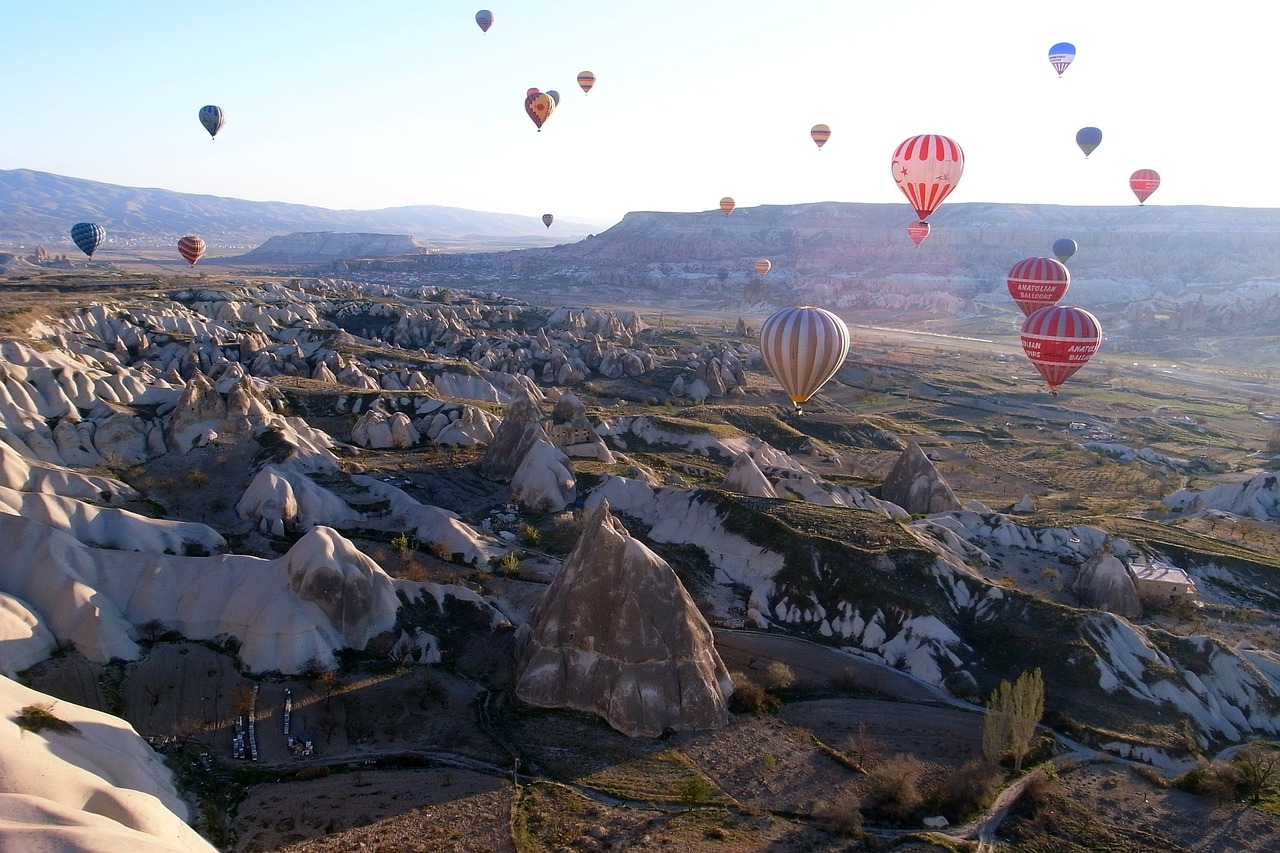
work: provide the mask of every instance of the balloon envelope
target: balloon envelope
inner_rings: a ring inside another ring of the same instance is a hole
[[[797,408],[815,394],[839,369],[849,351],[850,339],[848,328],[840,318],[825,309],[805,306],[781,309],[770,316],[761,327],[760,338],[761,354],[767,366]]]
[[[929,235],[931,229],[928,222],[920,221],[909,225],[906,232],[918,248]]]
[[[1053,45],[1049,50],[1049,60],[1054,68],[1057,71],[1059,78],[1074,59],[1076,52],[1074,44],[1064,42]]]
[[[1060,261],[1064,263],[1074,255],[1078,247],[1077,243],[1073,239],[1067,238],[1060,238],[1055,240],[1052,246],[1052,250],[1056,258]]]
[[[206,251],[206,243],[202,238],[192,235],[181,237],[177,245],[180,254],[190,265],[194,265]]]
[[[1024,321],[1021,331],[1021,340],[1024,351],[1047,383],[1052,394],[1056,396],[1057,388],[1090,360],[1100,347],[1102,330],[1097,318],[1085,310],[1069,306],[1048,306],[1035,311]]]
[[[817,124],[812,127],[810,133],[811,137],[820,150],[832,134],[828,125],[824,124]]]
[[[731,214],[735,207],[735,200],[731,197],[723,197],[719,203],[720,209],[727,215]]]
[[[770,270],[772,265],[768,259],[760,259],[755,262],[754,267],[755,271],[760,275],[766,275]]]
[[[1102,133],[1100,129],[1095,127],[1084,127],[1079,130],[1076,135],[1076,142],[1087,158],[1099,145],[1102,140]]]
[[[494,18],[493,13],[488,10],[481,10],[476,13],[475,18],[477,24],[483,32],[487,32],[493,22]]]
[[[1130,186],[1141,205],[1160,186],[1160,177],[1155,170],[1147,169],[1139,169],[1132,174],[1130,180]]]
[[[211,138],[216,138],[216,135],[225,123],[225,115],[223,110],[219,107],[215,105],[206,105],[201,108],[198,113],[200,122],[211,136]]]
[[[893,178],[916,212],[920,221],[926,220],[952,191],[962,175],[964,166],[964,155],[959,145],[947,137],[938,135],[917,135],[901,143],[894,152],[891,164]]]
[[[550,227],[554,220],[554,215],[548,213],[541,216],[543,224],[548,228]]]
[[[1034,257],[1017,261],[1010,270],[1007,279],[1009,292],[1025,316],[1029,316],[1040,308],[1056,304],[1065,294],[1070,284],[1070,273],[1060,261],[1044,257]]]
[[[560,96],[558,91],[552,90],[548,90],[546,94],[551,97],[555,106],[558,106],[560,101]]]
[[[540,132],[543,124],[555,108],[555,101],[546,93],[535,92],[527,95],[524,104],[525,110]]]
[[[101,244],[105,238],[105,229],[97,223],[80,222],[71,227],[71,238],[78,248],[91,258],[94,252]]]
[[[590,71],[582,71],[577,76],[577,81],[584,93],[588,93],[594,85],[596,81],[596,76]]]

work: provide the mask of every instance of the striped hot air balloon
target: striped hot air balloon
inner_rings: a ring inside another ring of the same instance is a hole
[[[1160,184],[1160,176],[1155,170],[1147,169],[1139,169],[1131,175],[1129,183],[1131,188],[1141,205],[1156,191]]]
[[[70,232],[70,236],[78,248],[91,258],[93,254],[105,239],[105,229],[97,223],[81,222],[73,225]]]
[[[825,124],[816,124],[811,128],[810,135],[817,147],[821,149],[831,136],[831,130],[829,126]]]
[[[1061,77],[1063,73],[1075,58],[1076,50],[1073,44],[1064,42],[1053,45],[1049,50],[1048,57],[1053,67],[1057,72],[1058,76]]]
[[[198,115],[200,123],[214,139],[225,123],[225,115],[223,109],[215,105],[205,105],[199,111]]]
[[[1044,257],[1034,257],[1017,261],[1010,270],[1007,279],[1008,289],[1024,316],[1028,317],[1040,308],[1056,304],[1065,294],[1070,284],[1070,274],[1066,266],[1056,259]]]
[[[1021,331],[1021,342],[1025,353],[1048,384],[1051,394],[1057,396],[1057,388],[1089,361],[1100,347],[1102,331],[1097,317],[1082,309],[1070,306],[1048,306],[1035,311],[1024,321]]]
[[[922,220],[909,225],[907,228],[908,235],[917,247],[929,236],[931,229],[930,224]]]
[[[720,208],[726,216],[731,214],[735,208],[735,200],[731,197],[726,196],[721,199],[719,203]]]
[[[761,327],[760,344],[762,356],[767,366],[789,397],[798,413],[802,414],[801,405],[808,400],[831,378],[844,362],[850,347],[850,336],[846,324],[835,314],[820,308],[804,306],[782,309],[771,315]]]
[[[893,178],[916,212],[920,221],[925,221],[950,194],[962,176],[964,165],[964,155],[959,145],[947,137],[939,135],[918,135],[907,139],[898,146],[893,155],[891,166]]]
[[[582,71],[577,76],[577,81],[579,85],[585,93],[589,93],[596,81],[596,75],[590,71]]]
[[[772,265],[770,260],[761,258],[754,263],[755,272],[762,276],[766,274],[770,271]]]
[[[475,19],[477,24],[483,32],[487,33],[494,20],[494,14],[489,10],[480,10],[475,15]]]
[[[179,253],[190,265],[194,266],[195,264],[206,251],[206,242],[201,238],[194,235],[189,235],[181,238],[178,242],[177,246]]]

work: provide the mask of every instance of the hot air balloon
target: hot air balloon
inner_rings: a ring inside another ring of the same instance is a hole
[[[1053,45],[1048,52],[1049,60],[1056,71],[1059,77],[1074,60],[1076,51],[1074,45],[1070,43],[1063,42]]]
[[[194,266],[195,264],[206,251],[206,243],[202,238],[192,235],[181,237],[177,245],[180,254],[190,265]]]
[[[225,122],[225,117],[224,112],[220,107],[213,105],[206,105],[201,108],[198,114],[200,122],[210,134],[212,138],[216,138],[217,134]]]
[[[850,337],[846,324],[834,314],[824,309],[806,306],[782,309],[769,316],[760,329],[760,350],[765,363],[791,400],[798,414],[803,414],[801,405],[812,397],[839,369],[849,351]]]
[[[547,213],[543,214],[541,218],[544,225],[549,229],[554,220],[554,215]]]
[[[85,254],[91,258],[94,252],[105,239],[105,229],[97,223],[80,222],[72,226],[70,234],[73,241]]]
[[[582,71],[577,76],[577,81],[584,93],[588,93],[594,85],[597,77],[590,71]]]
[[[558,107],[560,100],[560,96],[557,90],[548,90],[546,94],[552,98],[554,105]]]
[[[832,134],[828,125],[824,124],[817,124],[812,127],[810,132],[811,138],[820,150]]]
[[[1149,169],[1139,169],[1131,175],[1129,183],[1132,190],[1138,199],[1140,204],[1144,203],[1160,185],[1160,177],[1156,171]]]
[[[917,135],[906,140],[898,146],[893,155],[891,166],[893,178],[916,212],[921,222],[925,221],[952,191],[962,175],[964,166],[964,155],[959,145],[947,137],[938,135]]]
[[[487,33],[494,20],[494,16],[492,12],[488,10],[481,10],[476,13],[475,18],[477,24],[483,32]]]
[[[1025,316],[1029,316],[1040,308],[1056,304],[1065,294],[1070,284],[1070,273],[1060,261],[1045,257],[1034,257],[1020,260],[1010,269],[1007,279],[1009,292]]]
[[[907,226],[907,233],[918,248],[929,235],[931,229],[929,223],[922,221],[918,221]]]
[[[542,125],[551,114],[555,107],[555,103],[548,93],[542,93],[530,89],[531,94],[527,93],[524,104],[525,110],[540,132]]]
[[[1055,240],[1052,246],[1052,250],[1056,258],[1065,264],[1075,253],[1078,247],[1077,243],[1073,239],[1067,238],[1060,238]]]
[[[1021,340],[1025,353],[1048,384],[1051,394],[1056,396],[1058,387],[1090,360],[1100,347],[1102,330],[1097,318],[1085,310],[1070,306],[1048,306],[1035,311],[1024,321],[1021,331]]]
[[[771,262],[767,259],[759,259],[754,263],[754,268],[757,273],[762,276],[768,273],[772,267]]]
[[[719,202],[720,209],[727,215],[731,214],[735,207],[735,202],[733,198],[725,196]]]
[[[1102,134],[1101,130],[1095,127],[1084,127],[1079,130],[1076,135],[1076,142],[1087,158],[1099,145],[1102,140]]]

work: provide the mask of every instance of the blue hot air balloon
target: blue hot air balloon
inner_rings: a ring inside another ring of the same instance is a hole
[[[1076,135],[1076,143],[1085,154],[1086,158],[1098,147],[1102,140],[1102,133],[1100,129],[1095,127],[1084,127],[1079,130]]]
[[[494,16],[492,12],[488,10],[480,10],[475,15],[476,24],[481,28],[482,32],[487,32],[491,26],[494,20]]]
[[[1049,60],[1060,77],[1075,58],[1076,50],[1074,44],[1063,42],[1053,45],[1049,50]]]
[[[1072,257],[1077,250],[1078,246],[1075,240],[1068,238],[1058,238],[1052,245],[1052,250],[1055,256],[1060,262],[1065,263]]]
[[[94,252],[101,244],[105,238],[105,229],[97,223],[82,222],[74,224],[70,232],[73,241],[85,254],[91,258]]]
[[[199,111],[199,120],[204,127],[210,134],[212,138],[216,138],[217,134],[225,122],[225,116],[223,110],[219,107],[215,105],[205,105]]]

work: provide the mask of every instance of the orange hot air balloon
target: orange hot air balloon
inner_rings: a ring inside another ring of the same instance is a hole
[[[893,178],[916,212],[920,221],[925,221],[952,191],[962,175],[964,167],[964,155],[959,145],[947,137],[938,135],[917,135],[909,138],[900,144],[894,152],[891,163]]]
[[[1007,279],[1009,292],[1024,315],[1028,317],[1040,308],[1053,305],[1062,299],[1070,286],[1070,274],[1066,266],[1058,260],[1045,257],[1034,257],[1020,260],[1010,269]]]
[[[834,314],[824,309],[804,306],[782,309],[771,315],[761,327],[760,338],[761,354],[768,368],[788,395],[799,414],[803,414],[801,405],[808,400],[831,378],[844,362],[850,348],[850,336],[846,324]]]
[[[733,198],[725,196],[719,202],[720,209],[727,215],[731,214],[735,208],[735,202]]]
[[[189,235],[181,238],[178,242],[177,246],[179,253],[190,265],[194,266],[195,264],[206,251],[206,243],[202,238],[193,235]]]
[[[755,272],[762,276],[768,273],[771,269],[772,263],[767,259],[760,259],[755,262],[754,266]]]
[[[930,224],[922,220],[908,225],[907,230],[908,235],[918,248],[929,235],[931,230]]]
[[[1130,187],[1142,205],[1156,190],[1160,184],[1160,176],[1155,170],[1147,169],[1139,169],[1132,174],[1130,180]]]
[[[831,130],[827,124],[817,124],[812,127],[810,133],[811,137],[820,150],[831,136]]]
[[[1021,328],[1021,342],[1026,354],[1048,385],[1052,395],[1056,397],[1058,387],[1088,362],[1100,347],[1102,330],[1097,318],[1085,310],[1070,306],[1057,305],[1040,308],[1027,317]]]
[[[582,71],[577,76],[577,81],[584,93],[588,93],[594,85],[596,81],[596,75],[590,71]]]
[[[534,90],[529,90],[524,101],[525,110],[540,132],[542,125],[554,110],[555,104],[550,95]]]

